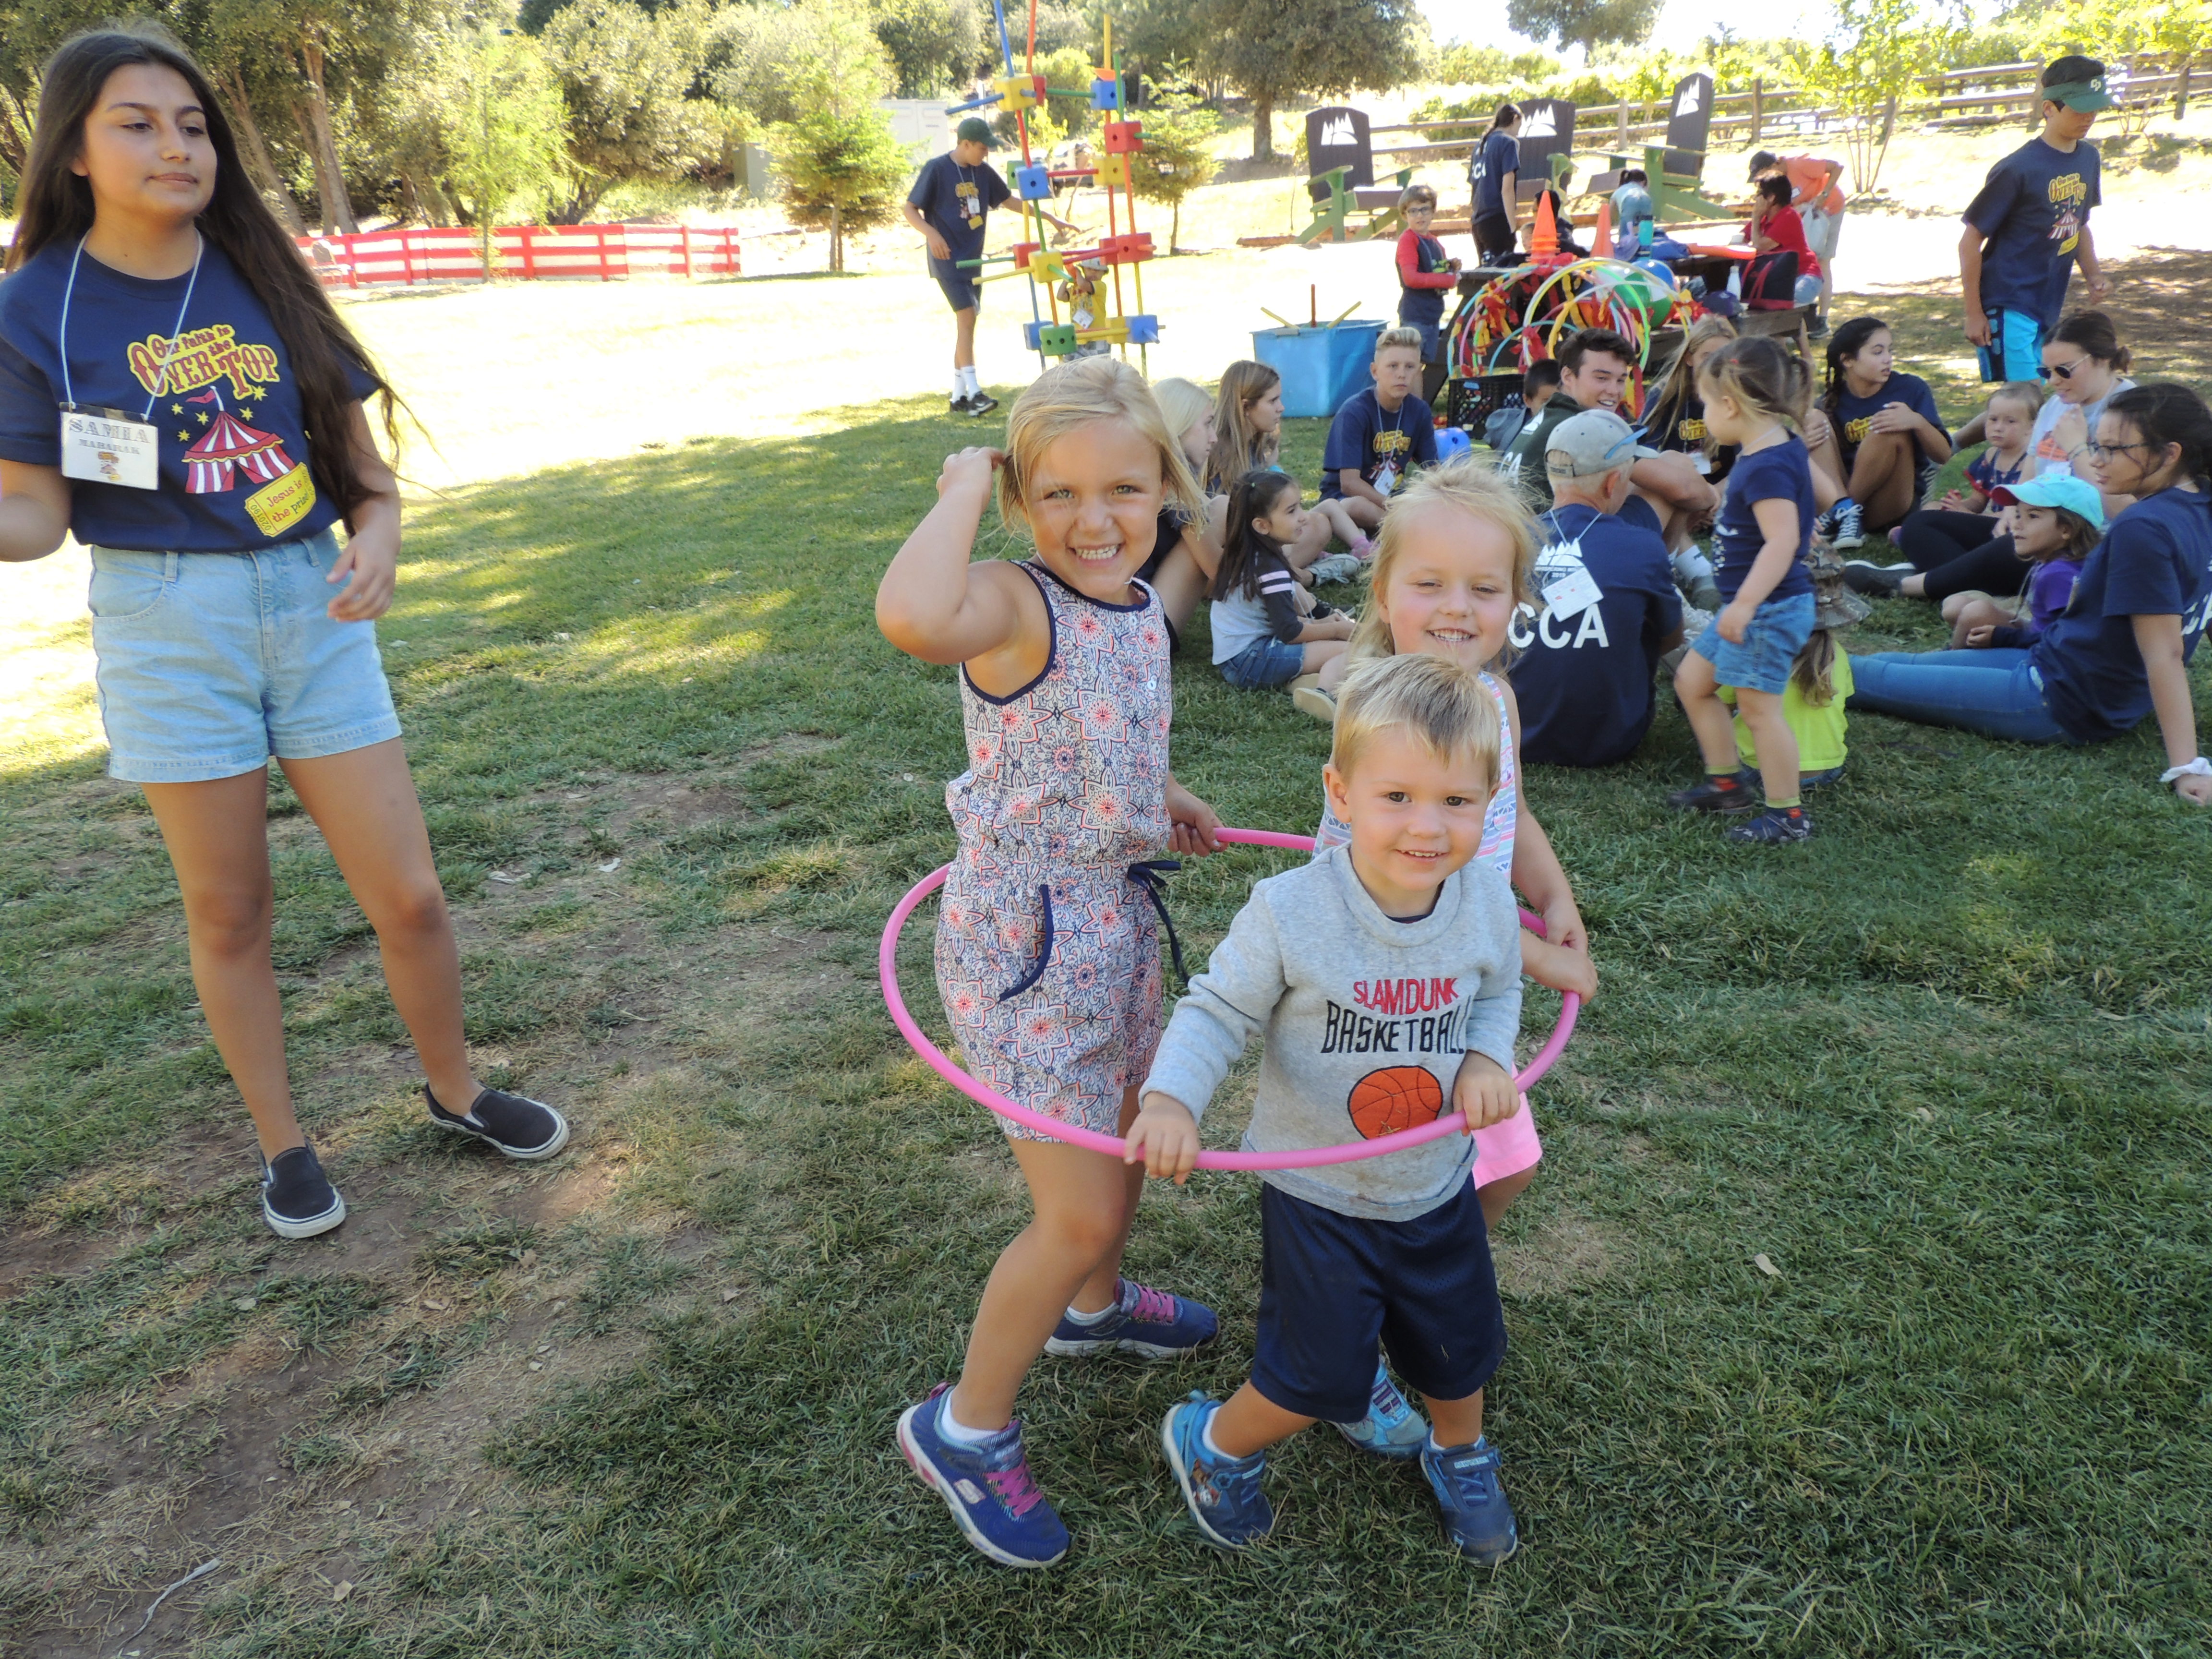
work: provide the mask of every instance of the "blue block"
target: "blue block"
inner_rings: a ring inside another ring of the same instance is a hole
[[[1113,111],[1119,107],[1120,82],[1115,78],[1094,77],[1091,91],[1091,107],[1099,111]]]
[[[1155,315],[1139,313],[1127,315],[1129,343],[1146,344],[1158,343],[1158,320]]]
[[[1048,169],[1044,164],[1033,164],[1015,168],[1014,183],[1017,195],[1023,200],[1049,199],[1053,193]]]

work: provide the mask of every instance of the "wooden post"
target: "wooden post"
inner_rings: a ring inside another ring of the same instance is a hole
[[[2183,56],[2179,65],[2176,91],[2175,117],[2177,120],[2185,118],[2190,93],[2194,55],[2193,51]]]
[[[1763,77],[1753,76],[1750,90],[1750,123],[1749,143],[1753,149],[1759,143],[1762,131],[1763,100]]]
[[[1618,95],[1616,112],[1618,131],[1618,147],[1625,155],[1629,147],[1629,131],[1628,102],[1624,93]]]

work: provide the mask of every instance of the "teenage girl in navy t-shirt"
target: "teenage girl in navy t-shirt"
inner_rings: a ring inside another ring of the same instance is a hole
[[[401,533],[398,485],[373,441],[362,399],[381,392],[390,434],[392,394],[241,167],[231,131],[200,69],[167,40],[116,28],[76,37],[49,61],[0,302],[0,562],[46,557],[71,533],[89,550],[97,685],[114,776],[140,784],[163,835],[184,897],[195,985],[213,1036],[258,1132],[264,1218],[283,1237],[307,1237],[338,1225],[345,1209],[298,1126],[288,1082],[281,1003],[270,958],[272,880],[266,843],[267,762],[275,755],[379,937],[389,989],[423,1060],[431,1118],[520,1158],[550,1157],[568,1139],[568,1125],[549,1106],[481,1086],[465,1050],[457,946],[375,643],[373,621],[391,605]]]

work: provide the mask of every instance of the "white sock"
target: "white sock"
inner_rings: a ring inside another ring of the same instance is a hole
[[[972,397],[979,392],[980,386],[976,369],[972,364],[957,370],[963,389],[966,394]]]
[[[1210,1416],[1201,1432],[1201,1449],[1209,1456],[1227,1461],[1242,1461],[1232,1458],[1221,1449],[1215,1441],[1211,1431],[1212,1419]]]
[[[1093,1326],[1115,1311],[1117,1304],[1110,1303],[1107,1307],[1092,1312],[1080,1311],[1071,1305],[1066,1310],[1066,1317],[1080,1325],[1087,1327]]]
[[[1432,1425],[1428,1437],[1427,1444],[1430,1450],[1440,1454],[1449,1449],[1440,1443]],[[1480,1450],[1486,1444],[1486,1437],[1479,1436],[1476,1441],[1472,1443],[1472,1449]]]
[[[1004,1431],[970,1428],[958,1422],[953,1414],[951,1400],[948,1396],[940,1410],[937,1431],[942,1438],[955,1445],[971,1449],[981,1445]]]
[[[956,368],[952,396],[956,400],[968,396],[967,376],[968,371]]]

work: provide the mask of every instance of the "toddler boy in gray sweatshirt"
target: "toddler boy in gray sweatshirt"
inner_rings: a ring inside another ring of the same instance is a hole
[[[1511,1554],[1517,1534],[1482,1427],[1482,1389],[1504,1352],[1504,1331],[1480,1208],[1471,1182],[1474,1128],[1510,1117],[1518,1104],[1511,1069],[1521,1006],[1518,911],[1505,877],[1474,859],[1500,763],[1498,705],[1474,676],[1438,657],[1375,659],[1352,670],[1340,691],[1334,756],[1324,775],[1332,806],[1352,830],[1351,843],[1260,884],[1174,1012],[1144,1088],[1127,1152],[1157,1175],[1182,1180],[1197,1151],[1196,1120],[1253,1034],[1267,1042],[1246,1149],[1275,1152],[1374,1139],[1463,1110],[1465,1129],[1377,1158],[1263,1176],[1263,1279],[1253,1376],[1226,1405],[1196,1394],[1169,1412],[1162,1442],[1191,1513],[1212,1542],[1237,1548],[1266,1534],[1273,1514],[1260,1485],[1266,1447],[1319,1420],[1356,1424],[1367,1411],[1377,1341],[1429,1405],[1434,1428],[1420,1457],[1462,1553],[1490,1564]]]

